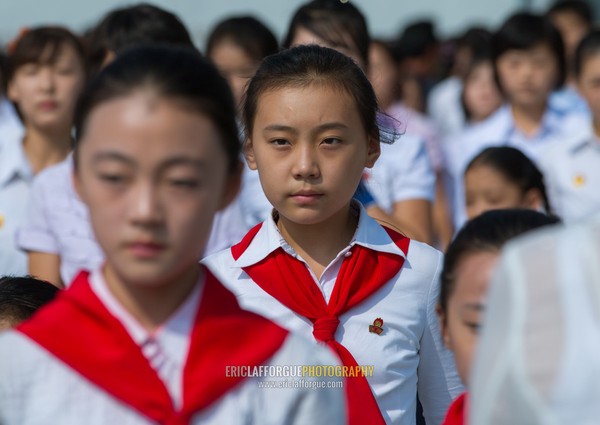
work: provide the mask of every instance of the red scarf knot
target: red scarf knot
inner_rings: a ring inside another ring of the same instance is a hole
[[[319,317],[313,324],[313,334],[316,340],[325,343],[330,341],[335,340],[335,334],[337,329],[340,322],[337,317]]]

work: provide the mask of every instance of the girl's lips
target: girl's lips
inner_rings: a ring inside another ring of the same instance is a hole
[[[148,242],[150,243],[142,242],[135,242],[128,245],[128,249],[135,257],[142,258],[151,258],[156,256],[160,254],[166,247],[165,245],[156,243]]]
[[[310,193],[306,192],[308,193],[298,193],[291,196],[294,201],[299,204],[304,205],[316,203],[323,195],[318,193]]]
[[[51,111],[57,108],[58,104],[54,101],[49,100],[47,101],[43,101],[38,103],[39,110],[40,109],[46,111]]]

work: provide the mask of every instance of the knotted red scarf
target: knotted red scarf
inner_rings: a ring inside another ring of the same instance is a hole
[[[200,304],[191,335],[190,346],[183,374],[183,396],[181,409],[176,412],[166,387],[120,322],[112,316],[90,288],[87,273],[81,272],[71,286],[52,303],[38,312],[33,319],[22,324],[18,330],[33,340],[95,385],[157,423],[171,425],[187,425],[193,416],[209,406],[244,379],[240,377],[226,377],[226,366],[257,366],[266,362],[280,348],[288,333],[277,325],[255,314],[241,310],[234,296],[205,268],[206,278]]]
[[[400,270],[404,263],[404,258],[398,255],[374,250],[358,245],[351,247],[351,255],[345,257],[335,283],[329,302],[326,302],[320,289],[304,263],[288,254],[281,248],[276,249],[260,262],[243,268],[253,281],[265,291],[294,312],[309,319],[313,324],[313,335],[317,340],[325,343],[335,351],[345,366],[357,366],[357,362],[349,351],[334,338],[339,322],[338,317],[361,303],[391,280]],[[372,425],[385,424],[384,420],[367,380],[364,376],[346,378],[349,425]],[[240,243],[231,248],[232,256],[237,260],[248,247],[262,225],[258,225],[249,232]],[[385,228],[388,234],[406,256],[411,239],[389,229]]]

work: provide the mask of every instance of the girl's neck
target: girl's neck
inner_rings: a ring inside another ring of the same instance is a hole
[[[65,159],[71,149],[72,145],[70,134],[70,129],[62,129],[51,132],[47,131],[40,131],[39,129],[29,126],[26,129],[23,145],[26,156],[30,163],[35,174],[47,167],[55,164]]]
[[[277,225],[283,237],[290,246],[306,261],[313,272],[319,279],[327,265],[351,242],[358,223],[358,214],[348,203],[347,207],[321,223],[307,225],[295,223],[280,215]]]
[[[179,275],[169,278],[170,282],[154,285],[146,285],[126,284],[109,265],[104,265],[103,272],[106,283],[111,293],[130,314],[149,332],[153,332],[169,319],[188,297],[199,280],[203,272],[199,265],[195,265]]]
[[[539,130],[542,123],[543,117],[547,107],[547,103],[542,103],[544,104],[528,106],[513,104],[511,109],[515,124],[515,127],[528,137],[534,136]]]

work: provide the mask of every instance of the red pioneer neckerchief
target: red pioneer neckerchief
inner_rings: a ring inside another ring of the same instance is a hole
[[[80,273],[72,285],[53,302],[39,312],[33,319],[22,324],[17,330],[26,335],[94,384],[158,424],[179,425],[188,424],[193,415],[208,407],[241,381],[242,377],[226,377],[226,366],[257,366],[266,362],[280,347],[288,334],[286,330],[259,316],[241,309],[235,298],[208,270],[204,269],[206,276],[200,304],[191,335],[190,346],[183,374],[183,396],[181,409],[176,411],[165,386],[120,322],[112,316],[90,288],[87,272]]]
[[[467,396],[466,392],[456,398],[449,408],[444,421],[441,425],[462,425],[466,424],[465,415],[466,404]]]
[[[311,320],[315,339],[325,343],[337,353],[344,365],[357,367],[357,362],[349,351],[341,344],[335,340],[335,333],[339,324],[339,316],[358,305],[383,286],[400,271],[404,263],[404,258],[398,255],[374,250],[358,245],[351,248],[352,254],[344,259],[328,304],[305,264],[288,254],[281,248],[276,249],[260,262],[243,268],[253,281],[265,291],[294,312]],[[364,376],[347,378],[346,385],[349,425],[369,425],[385,424],[384,420],[367,380]],[[232,255],[236,261],[248,247],[260,228],[260,223],[250,231],[240,243],[231,248]],[[385,227],[388,234],[404,254],[407,255],[410,239]]]

